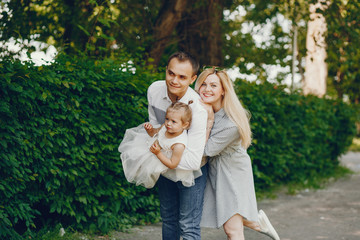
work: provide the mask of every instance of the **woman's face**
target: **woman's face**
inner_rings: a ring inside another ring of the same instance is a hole
[[[223,87],[219,78],[216,74],[210,74],[201,85],[199,89],[199,93],[202,99],[205,103],[210,104],[215,108],[219,109],[222,107],[222,103],[224,92],[224,91]]]

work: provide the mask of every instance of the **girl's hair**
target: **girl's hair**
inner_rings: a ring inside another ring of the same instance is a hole
[[[181,119],[183,123],[184,123],[188,122],[189,124],[188,128],[190,127],[192,119],[192,111],[188,104],[183,103],[179,102],[174,102],[168,107],[166,113],[167,113],[170,111],[182,111],[183,115],[182,113]],[[189,101],[189,104],[193,103],[191,102],[193,101]]]
[[[216,74],[219,78],[222,85],[224,91],[223,106],[226,113],[229,117],[236,125],[240,134],[241,145],[246,149],[251,145],[252,135],[250,125],[250,113],[243,107],[236,94],[233,85],[233,83],[226,72],[223,70],[218,71],[215,67],[209,68],[204,70],[199,76],[195,85],[195,89],[198,93],[202,84],[210,74]]]

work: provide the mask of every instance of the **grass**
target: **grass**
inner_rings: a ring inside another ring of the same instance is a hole
[[[339,165],[331,172],[329,173],[319,174],[310,179],[307,179],[303,182],[290,183],[286,185],[287,193],[287,194],[292,195],[294,195],[301,191],[306,190],[312,189],[313,190],[320,189],[324,189],[330,183],[336,181],[341,178],[346,177],[353,173],[351,170],[343,166]]]

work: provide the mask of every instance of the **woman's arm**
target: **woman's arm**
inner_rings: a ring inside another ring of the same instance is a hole
[[[150,151],[157,156],[158,159],[166,166],[171,169],[175,169],[178,165],[181,159],[183,153],[185,149],[185,147],[183,144],[179,143],[172,145],[172,155],[170,159],[165,156],[160,150],[161,150],[161,146],[160,148],[158,141],[155,141],[153,145],[150,147]]]
[[[206,130],[206,142],[207,142],[210,135],[210,133],[214,123],[214,112],[212,106],[212,105],[204,103],[202,100],[200,102],[203,107],[204,107],[208,114]]]
[[[208,140],[205,147],[204,154],[206,156],[212,157],[217,155],[233,142],[239,140],[240,135],[238,130],[236,126],[232,126],[234,127],[229,127],[221,129],[215,132]]]

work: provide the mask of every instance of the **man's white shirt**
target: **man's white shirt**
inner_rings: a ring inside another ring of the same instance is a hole
[[[189,105],[192,110],[192,120],[191,125],[188,131],[188,143],[177,169],[188,170],[199,170],[200,168],[202,158],[204,151],[206,136],[207,113],[200,102],[200,97],[193,89],[188,87],[186,94],[178,101],[187,104],[191,100],[194,102]],[[172,103],[168,96],[166,82],[164,81],[156,81],[150,85],[147,92],[148,104],[149,121],[155,128],[160,127],[164,123],[166,110]]]

